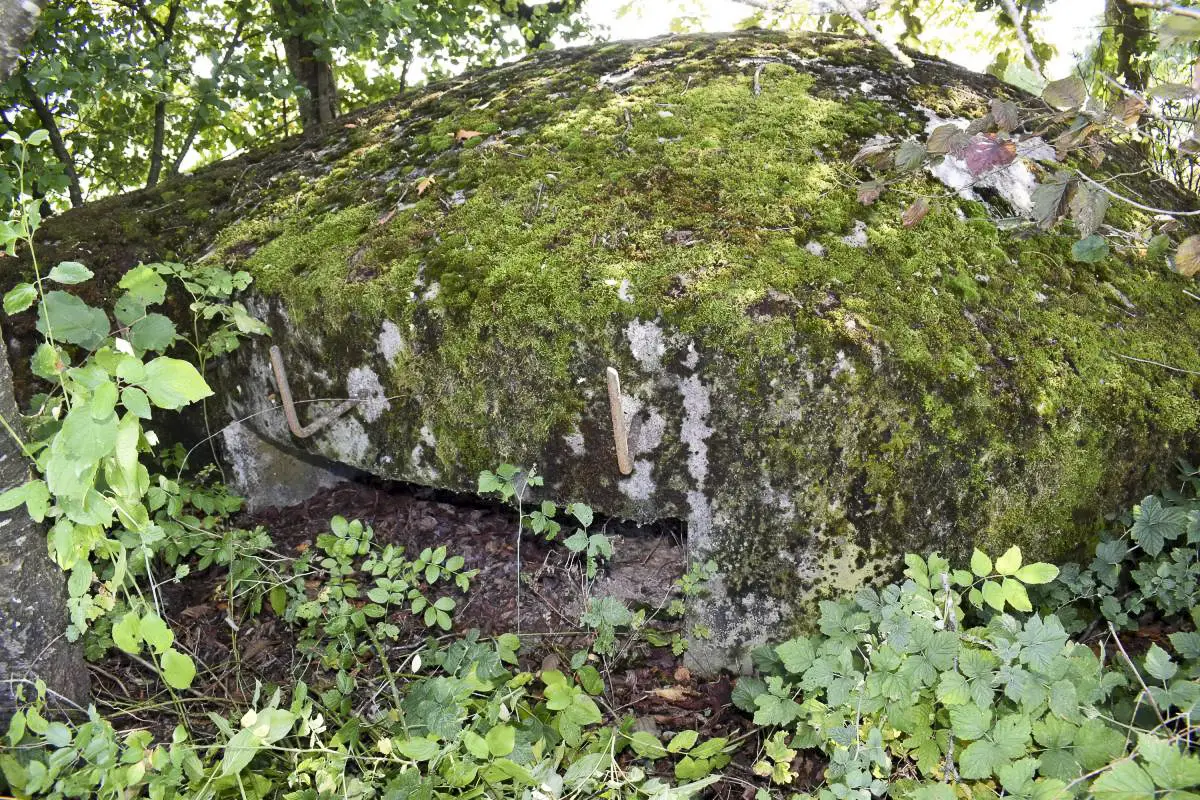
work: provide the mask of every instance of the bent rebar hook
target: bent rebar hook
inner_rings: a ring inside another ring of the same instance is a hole
[[[307,426],[302,426],[299,421],[283,361],[280,347],[272,345],[270,349],[270,359],[287,423],[292,434],[298,438],[308,438],[334,421],[358,404],[360,400],[353,398],[344,401],[327,414],[317,419]]]

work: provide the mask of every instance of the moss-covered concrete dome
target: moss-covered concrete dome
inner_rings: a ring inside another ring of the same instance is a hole
[[[231,418],[254,416],[275,402],[266,347],[281,346],[297,398],[360,397],[368,400],[310,439],[293,439],[277,410],[251,417],[245,427],[262,438],[383,476],[454,489],[471,489],[480,470],[505,462],[539,466],[551,496],[623,518],[684,518],[694,555],[715,557],[721,570],[713,595],[694,612],[715,634],[697,653],[724,661],[733,646],[801,624],[813,597],[890,572],[904,550],[965,553],[975,543],[995,553],[1013,543],[1041,556],[1062,554],[1091,534],[1103,515],[1169,476],[1173,459],[1196,451],[1199,410],[1194,376],[1130,360],[1137,357],[1200,372],[1200,309],[1165,263],[1112,257],[1096,265],[1073,263],[1068,235],[998,226],[987,203],[954,195],[930,177],[917,177],[868,208],[857,201],[851,156],[871,137],[917,135],[934,117],[977,116],[999,84],[927,58],[909,72],[861,39],[743,32],[560,51],[420,89],[345,120],[325,138],[290,141],[153,190],[95,204],[46,224],[47,259],[72,258],[113,273],[140,260],[202,259],[249,270],[257,280],[255,306],[274,328],[273,340],[250,344],[222,369],[222,400]],[[610,364],[621,373],[635,469],[628,478],[618,473],[604,377]],[[902,228],[899,213],[917,191],[948,195],[918,227]]]

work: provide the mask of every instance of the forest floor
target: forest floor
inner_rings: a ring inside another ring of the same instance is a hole
[[[371,525],[377,545],[398,544],[413,556],[424,548],[446,546],[450,555],[462,555],[467,570],[479,570],[467,593],[453,592],[457,602],[451,632],[427,628],[413,614],[392,615],[402,634],[388,646],[389,662],[400,665],[435,635],[444,642],[476,629],[484,637],[521,633],[521,669],[565,669],[575,653],[590,646],[592,633],[580,627],[579,618],[585,598],[611,592],[657,616],[672,597],[638,601],[649,585],[668,583],[682,573],[685,547],[683,532],[668,525],[646,530],[608,519],[597,526],[614,541],[614,559],[590,586],[583,578],[583,565],[559,543],[547,542],[525,530],[520,541],[521,572],[527,577],[517,604],[518,546],[516,511],[502,505],[405,484],[346,482],[325,491],[300,505],[243,513],[232,522],[243,528],[264,527],[273,542],[269,554],[283,563],[312,548],[335,514]],[[298,652],[296,630],[273,612],[266,601],[254,614],[238,599],[230,611],[228,569],[215,567],[160,586],[165,613],[180,642],[202,668],[187,698],[189,719],[203,727],[204,711],[227,712],[253,702],[259,684],[281,686],[285,692],[301,679],[316,691],[332,684],[333,674]],[[616,656],[590,658],[606,681],[601,705],[613,721],[632,715],[638,729],[661,733],[696,730],[704,737],[736,737],[752,727],[751,720],[730,702],[734,681],[729,675],[698,677],[670,647],[654,647],[637,634],[619,636]],[[115,650],[93,668],[94,693],[102,710],[112,718],[123,717],[167,740],[179,717],[156,676],[142,665]],[[722,782],[718,796],[751,798],[764,781],[750,771],[758,749],[757,737],[749,737],[725,773],[740,774],[744,781]],[[819,751],[803,751],[792,766],[800,778],[793,788],[819,785],[826,761]],[[379,666],[367,658],[356,667],[364,677],[379,677]],[[368,699],[357,710],[367,718],[375,709]]]

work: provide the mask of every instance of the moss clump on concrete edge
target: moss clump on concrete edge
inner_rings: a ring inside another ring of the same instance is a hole
[[[988,80],[922,64],[906,81],[874,49],[857,40],[748,33],[560,53],[407,94],[401,103],[371,110],[318,146],[275,154],[239,185],[203,238],[172,247],[251,270],[264,294],[279,298],[293,321],[345,358],[387,320],[407,341],[383,377],[387,393],[407,397],[413,413],[393,414],[381,439],[400,457],[429,440],[441,469],[460,478],[504,460],[528,463],[588,417],[578,378],[612,362],[637,375],[625,332],[631,321],[652,322],[695,350],[714,397],[713,419],[725,415],[724,453],[741,453],[744,464],[713,464],[705,487],[741,485],[715,511],[763,533],[747,542],[729,525],[713,538],[729,589],[779,598],[824,591],[884,570],[898,549],[1000,550],[1016,541],[1032,555],[1060,555],[1093,531],[1102,514],[1165,476],[1171,457],[1194,449],[1200,408],[1195,378],[1128,361],[1122,355],[1198,369],[1196,311],[1164,266],[1114,258],[1095,266],[1072,263],[1065,235],[1000,231],[978,203],[942,199],[918,227],[903,229],[898,215],[915,194],[943,194],[944,186],[914,177],[868,208],[857,203],[849,158],[870,135],[904,136],[924,126],[923,106],[945,114],[987,104]],[[687,446],[668,434],[656,458],[687,460]],[[757,471],[792,493],[783,500],[743,477]],[[664,474],[660,491],[682,499],[687,480]],[[788,553],[825,552],[821,562],[797,563]],[[740,425],[727,416],[756,411]]]

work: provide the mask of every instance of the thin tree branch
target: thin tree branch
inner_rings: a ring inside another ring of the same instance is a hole
[[[850,17],[862,28],[867,32],[870,37],[883,47],[898,61],[906,68],[911,68],[915,65],[910,57],[903,53],[895,43],[891,41],[856,7],[852,4],[852,0],[837,0],[838,4],[843,10]]]
[[[155,186],[159,179],[163,163],[165,144],[165,119],[169,92],[165,92],[154,105],[154,124],[150,156],[150,166],[146,184],[147,188]],[[168,18],[161,28],[158,42],[160,46],[166,45],[164,49],[164,58],[169,58],[175,25],[181,6],[180,0],[176,0],[169,8]]]
[[[1112,190],[1079,170],[1076,170],[1076,174],[1087,182],[1098,188],[1114,198],[1133,207],[1151,214],[1160,214],[1175,217],[1200,216],[1200,210],[1182,211],[1177,211],[1155,208],[1139,203]]]
[[[65,144],[55,118],[41,96],[23,72],[20,76],[20,82],[27,101],[37,117],[41,126],[49,133],[49,139],[53,152],[60,163],[68,180],[68,191],[72,207],[80,206],[84,202],[79,178],[72,157]]]
[[[1174,15],[1200,19],[1200,7],[1195,7],[1183,6],[1163,0],[1125,0],[1129,5],[1149,8],[1166,12]]]
[[[231,60],[236,48],[240,43],[246,22],[246,18],[243,14],[239,19],[233,35],[219,61],[213,68],[211,79],[215,88],[219,88],[219,82],[221,77]],[[201,122],[198,106],[193,114],[188,132],[176,158],[169,169],[168,177],[174,177],[179,175],[184,161],[192,146],[200,128]]]
[[[1018,40],[1030,64],[1038,75],[1042,73],[1043,69],[1024,28],[1024,14],[1018,6],[1015,0],[1001,0],[1001,4],[1007,14],[1013,22]]]

